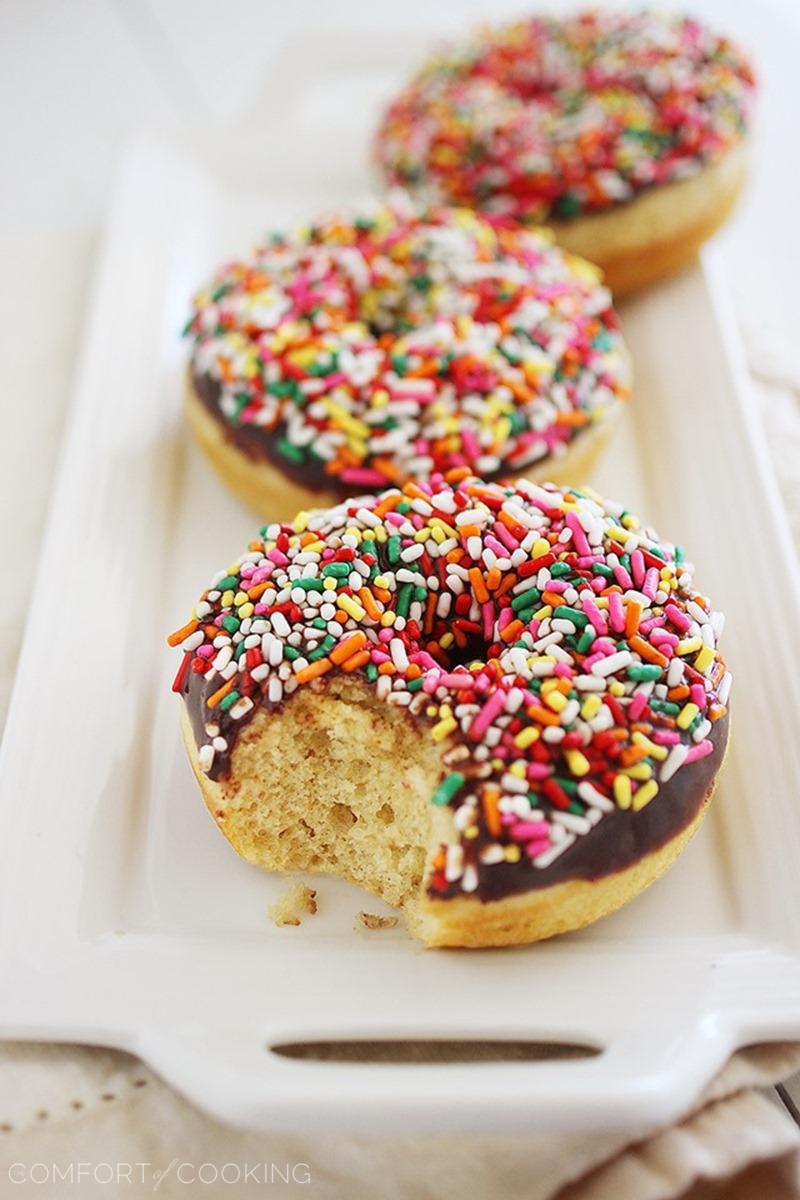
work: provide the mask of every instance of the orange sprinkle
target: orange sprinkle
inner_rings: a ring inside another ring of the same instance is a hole
[[[644,607],[638,601],[630,600],[627,605],[625,623],[625,634],[629,638],[638,633],[640,619]]]
[[[358,590],[358,595],[364,608],[371,619],[376,621],[380,620],[381,613],[375,604],[372,592],[366,586]]]
[[[469,572],[469,576],[475,598],[482,604],[488,602],[489,596],[482,572],[478,567],[472,567]]]
[[[169,635],[167,640],[169,646],[174,647],[183,641],[199,628],[200,621],[194,618],[181,628]],[[219,631],[215,631],[215,634]]]
[[[499,798],[500,794],[497,789],[488,786],[483,789],[482,800],[482,806],[488,832],[494,838],[499,838],[502,830],[499,807]]]
[[[511,642],[521,635],[525,627],[521,620],[514,620],[500,634],[502,640],[507,644]]]
[[[556,713],[536,705],[531,705],[527,710],[528,715],[534,720],[545,725],[555,726],[560,724],[560,717]]]
[[[367,650],[363,650],[348,658],[341,666],[342,671],[349,673],[354,671],[367,664],[370,659],[370,652]]]
[[[329,657],[334,664],[339,665],[345,662],[361,649],[366,643],[367,640],[365,632],[359,630],[337,644],[330,653]]]
[[[642,658],[663,668],[667,667],[669,659],[638,635],[633,635],[629,640],[630,648],[639,654]]]
[[[306,683],[326,673],[332,668],[334,664],[329,657],[324,657],[309,664],[296,673],[295,679],[300,683]]]
[[[236,680],[236,676],[233,676],[231,679],[227,680],[223,686],[221,687],[207,699],[207,708],[214,709],[219,703],[234,687]]]
[[[249,589],[247,593],[249,599],[253,601],[259,598],[270,585],[270,581],[267,580]]]
[[[392,662],[382,662],[378,668],[378,673],[382,675],[391,675],[396,673],[396,668]]]
[[[498,568],[492,567],[487,574],[485,583],[488,591],[493,593],[498,588],[502,580],[502,574]]]

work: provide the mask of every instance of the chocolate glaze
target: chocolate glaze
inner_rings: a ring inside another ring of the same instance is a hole
[[[207,373],[201,374],[192,370],[191,379],[195,392],[205,408],[218,424],[225,439],[253,461],[267,461],[285,476],[312,492],[335,494],[344,500],[354,494],[353,485],[344,485],[336,475],[326,473],[321,462],[312,459],[303,464],[297,464],[276,449],[276,442],[286,432],[283,423],[270,429],[252,424],[232,424],[218,407],[222,383]],[[514,469],[504,465],[496,472],[484,472],[482,477],[488,481],[525,474],[530,467],[540,466],[549,461],[551,456],[547,456],[536,463]],[[585,430],[578,428],[564,445],[570,448]]]
[[[311,460],[303,464],[295,463],[276,449],[276,442],[285,432],[283,424],[270,429],[252,424],[232,424],[220,410],[219,401],[221,390],[221,382],[207,373],[201,374],[192,370],[191,379],[195,392],[210,415],[216,420],[225,439],[253,461],[266,460],[288,478],[314,492],[339,493],[343,499],[353,490],[342,484],[335,475],[327,474],[320,462]]]
[[[605,815],[589,833],[581,836],[546,868],[535,868],[524,855],[519,862],[478,866],[479,882],[474,896],[483,901],[492,901],[574,879],[597,880],[630,867],[647,854],[662,847],[689,826],[700,810],[724,757],[728,736],[728,720],[727,715],[714,724],[709,736],[715,748],[711,754],[678,770],[641,812],[616,808]],[[220,726],[221,735],[232,745],[239,724],[218,709],[211,715],[206,708],[206,696],[220,685],[218,678],[209,685],[203,676],[189,672],[182,692],[197,746],[208,740],[204,725],[209,718]],[[216,756],[209,777],[215,780],[227,778],[230,771],[229,751]],[[456,882],[443,892],[435,892],[435,898],[445,899],[464,894]],[[430,736],[428,722],[405,711],[408,718],[420,726],[420,737]],[[477,852],[488,838],[483,834],[473,843]]]

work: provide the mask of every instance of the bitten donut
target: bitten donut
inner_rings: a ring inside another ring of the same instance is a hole
[[[549,222],[560,245],[599,264],[614,295],[627,293],[684,266],[728,215],[744,183],[754,76],[745,56],[731,43],[690,18],[645,11],[631,13],[600,9],[563,18],[540,16],[480,32],[433,57],[390,106],[376,137],[376,154],[386,179],[414,191],[427,202],[466,205],[522,223]]]
[[[530,942],[585,925],[626,903],[661,874],[691,839],[706,809],[726,748],[731,677],[717,649],[723,619],[697,590],[683,552],[638,522],[626,509],[587,490],[481,481],[463,469],[264,528],[245,553],[204,592],[189,623],[169,638],[183,653],[173,689],[182,696],[185,745],[210,812],[233,846],[247,861],[269,869],[337,874],[402,907],[411,932],[430,946],[487,946]]]
[[[501,228],[470,211],[440,210],[417,214],[401,196],[389,204],[372,204],[321,220],[288,236],[274,235],[247,261],[228,265],[198,297],[187,331],[193,339],[187,413],[199,441],[225,481],[265,519],[287,519],[300,509],[334,504],[345,496],[464,466],[488,478],[504,472],[582,480],[587,476],[628,390],[628,361],[610,298],[593,267],[562,252],[539,233]]]

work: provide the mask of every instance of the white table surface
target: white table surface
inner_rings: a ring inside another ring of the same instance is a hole
[[[66,409],[78,352],[95,256],[116,164],[127,138],[143,126],[196,136],[199,130],[212,142],[246,146],[251,156],[260,130],[277,116],[264,101],[264,82],[284,47],[310,26],[322,26],[346,48],[348,32],[359,26],[390,36],[417,27],[437,36],[490,17],[494,20],[531,9],[533,4],[491,0],[406,0],[396,5],[373,0],[339,0],[335,7],[320,0],[130,0],[5,0],[0,7],[0,262],[7,287],[0,292],[0,335],[6,372],[2,400],[3,455],[0,487],[6,587],[0,589],[0,723],[4,715]],[[762,84],[753,183],[733,220],[719,238],[743,335],[757,367],[800,379],[797,325],[800,228],[796,210],[800,191],[800,0],[696,0],[688,7],[740,37],[754,52]],[[800,436],[800,411],[787,409],[793,438]],[[800,502],[792,514],[800,522]]]

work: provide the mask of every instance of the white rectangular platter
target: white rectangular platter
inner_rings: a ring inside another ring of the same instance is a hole
[[[345,144],[333,89],[297,98],[292,117],[257,150],[275,169],[257,193],[240,188],[218,152],[215,173],[188,150],[144,140],[129,152],[113,203],[68,431],[0,765],[0,1036],[115,1045],[139,1054],[191,1100],[223,1120],[254,1128],[376,1131],[640,1127],[677,1114],[738,1045],[800,1035],[800,835],[797,643],[800,581],[716,272],[710,261],[626,306],[622,317],[636,368],[635,400],[596,483],[688,548],[704,587],[729,617],[723,646],[735,672],[733,745],[711,815],[693,845],[665,878],[624,910],[583,932],[532,947],[504,951],[424,952],[399,928],[378,933],[353,930],[358,910],[381,911],[377,902],[338,881],[320,881],[320,913],[297,929],[276,929],[265,911],[286,884],[238,861],[209,820],[179,743],[177,702],[169,687],[176,660],[163,641],[213,574],[247,543],[256,523],[221,487],[190,444],[180,417],[180,382],[186,351],[179,338],[190,293],[222,257],[243,252],[267,229],[363,191],[367,181],[356,154],[331,151],[331,129]],[[602,1051],[594,1056],[528,1062],[336,1063],[286,1058],[270,1048],[280,1043],[355,1039],[570,1042]],[[340,110],[370,116],[371,79],[360,93],[351,71],[339,92]]]

